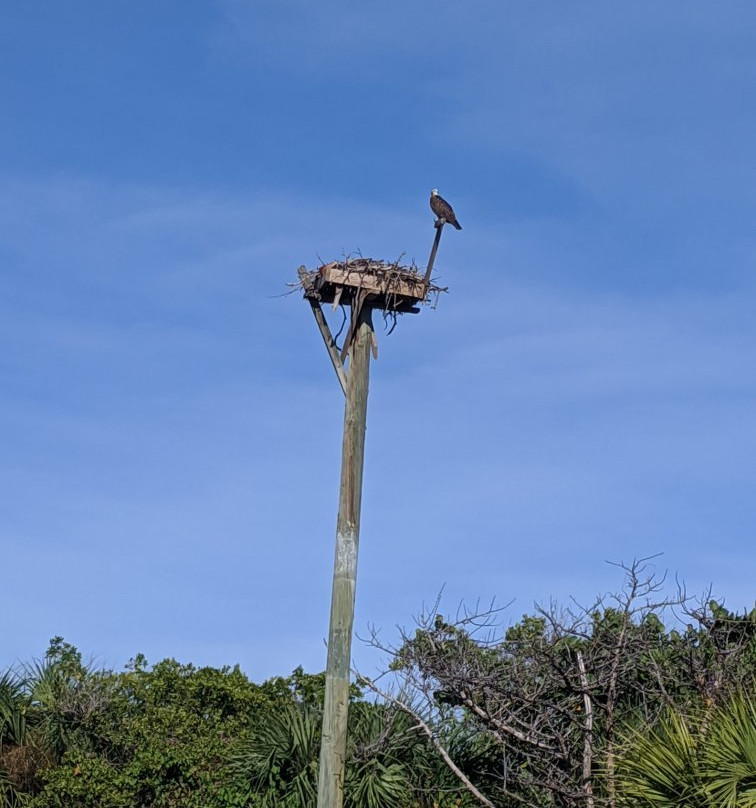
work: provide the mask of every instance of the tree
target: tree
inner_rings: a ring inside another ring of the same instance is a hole
[[[35,662],[19,670],[8,670],[0,678],[0,790],[6,806],[26,804],[27,797],[41,789],[41,771],[59,763],[68,750],[91,750],[92,719],[107,699],[105,683],[83,664],[79,652],[57,636],[52,640],[42,662]]]
[[[438,730],[453,718],[471,723],[497,747],[501,763],[496,781],[483,781],[477,773],[454,772],[481,805],[580,806],[617,805],[616,763],[621,729],[627,725],[649,727],[669,705],[684,706],[705,699],[713,706],[754,670],[752,615],[737,619],[714,604],[694,608],[682,590],[670,598],[662,595],[663,579],[654,575],[645,559],[622,567],[626,579],[622,590],[584,608],[574,603],[565,609],[552,604],[506,630],[503,636],[495,634],[497,611],[459,615],[453,622],[436,613],[422,616],[413,635],[405,635],[397,648],[381,648],[393,655],[392,671],[399,681],[400,696],[391,697],[421,719],[450,768],[455,769],[454,758],[440,742]],[[668,630],[664,620],[674,618],[674,610],[692,622],[682,631]]]
[[[541,808],[620,808],[627,793],[645,800],[657,780],[673,783],[668,798],[685,782],[689,805],[705,808],[756,808],[754,793],[756,613],[734,614],[709,597],[695,604],[681,592],[669,599],[644,561],[624,567],[624,588],[585,607],[549,605],[501,632],[495,608],[446,618],[435,608],[392,650],[394,659],[384,679],[360,677],[352,688],[345,788],[346,808],[463,808],[526,805]],[[255,685],[237,668],[199,668],[168,659],[151,666],[139,655],[120,673],[84,664],[79,650],[55,637],[42,661],[0,673],[0,808],[263,808],[267,805],[307,808],[314,802],[325,676],[300,670]],[[364,698],[364,686],[382,699]],[[661,796],[648,806],[667,808]]]
[[[108,684],[109,700],[98,713],[96,722],[89,721],[89,746],[78,744],[65,753],[59,765],[43,771],[44,787],[30,804],[36,808],[131,808],[135,806],[203,808],[232,808],[243,804],[241,794],[228,777],[226,761],[237,740],[249,732],[256,719],[283,691],[277,682],[268,688],[251,684],[238,668],[198,668],[167,659],[150,668],[140,655],[123,673],[99,672],[92,676]]]
[[[121,673],[85,666],[77,649],[55,637],[43,660],[0,678],[0,763],[6,776],[0,787],[4,808],[243,808],[261,808],[268,805],[302,808],[314,804],[324,689],[324,674],[305,674],[300,667],[288,677],[277,677],[256,686],[237,668],[198,668],[168,659],[150,667],[140,655]],[[345,787],[347,808],[419,808],[436,803],[434,759],[427,743],[403,713],[365,700],[353,685],[348,765]]]

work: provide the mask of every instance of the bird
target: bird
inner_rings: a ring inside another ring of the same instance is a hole
[[[431,209],[438,219],[450,224],[460,231],[462,228],[458,221],[450,204],[443,199],[438,193],[438,189],[433,189],[429,200]]]

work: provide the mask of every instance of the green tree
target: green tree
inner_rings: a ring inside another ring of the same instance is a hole
[[[40,789],[42,772],[59,763],[68,750],[91,749],[89,719],[103,704],[102,683],[89,668],[85,667],[77,650],[56,636],[51,642],[43,661],[32,663],[19,670],[7,670],[0,678],[0,792],[6,805],[25,805],[30,797]]]
[[[226,760],[235,742],[249,732],[258,713],[270,705],[270,697],[264,689],[250,683],[238,668],[229,669],[197,668],[166,659],[149,669],[143,657],[137,657],[126,672],[97,674],[109,685],[109,700],[100,712],[96,723],[89,722],[88,745],[79,744],[64,755],[60,765],[44,772],[45,787],[31,804],[34,808],[72,806],[119,808],[129,806],[231,808],[242,804],[241,795],[226,775]]]

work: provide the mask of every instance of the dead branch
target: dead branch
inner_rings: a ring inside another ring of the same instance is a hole
[[[444,762],[465,787],[480,803],[488,808],[497,808],[494,804],[483,795],[455,763],[430,727],[414,709],[404,702],[377,687],[372,680],[364,676],[359,676],[359,682],[365,685],[382,698],[410,716],[417,722],[417,726],[422,730]]]

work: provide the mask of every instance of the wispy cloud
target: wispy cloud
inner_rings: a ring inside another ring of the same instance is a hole
[[[39,653],[40,633],[64,633],[80,644],[126,657],[140,650],[223,664],[233,652],[255,676],[322,664],[319,641],[303,650],[302,636],[324,635],[338,470],[341,397],[306,308],[295,297],[277,298],[299,263],[337,257],[343,248],[391,258],[413,243],[423,259],[433,232],[426,211],[397,210],[390,200],[315,199],[307,195],[226,194],[62,180],[30,183],[17,179],[0,185],[0,234],[9,262],[0,328],[7,350],[3,359],[4,541],[9,564],[22,568],[34,563],[39,582],[63,605],[33,612],[29,631],[13,640],[13,653]],[[534,597],[590,593],[606,585],[601,559],[666,550],[669,565],[697,583],[734,564],[726,576],[729,597],[740,604],[747,590],[743,560],[754,526],[749,484],[756,429],[749,402],[754,395],[752,289],[746,285],[731,293],[610,291],[508,271],[507,261],[526,268],[544,261],[539,241],[521,236],[527,226],[510,223],[503,239],[499,225],[472,221],[461,234],[445,234],[438,269],[452,288],[436,310],[405,318],[389,338],[378,332],[381,359],[373,366],[358,625],[401,623],[446,580],[451,597],[516,596],[523,611]],[[241,648],[237,636],[249,636],[249,613],[256,613],[254,638]],[[292,644],[272,653],[284,625]],[[533,578],[535,558],[544,578]]]

